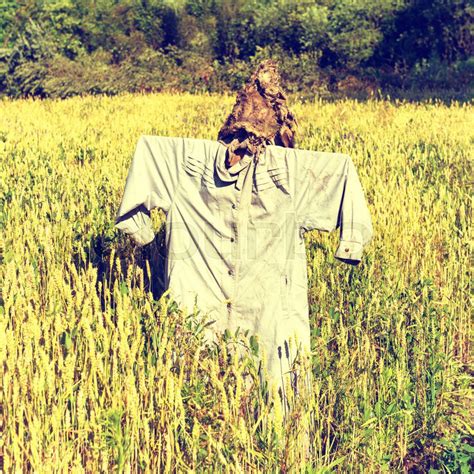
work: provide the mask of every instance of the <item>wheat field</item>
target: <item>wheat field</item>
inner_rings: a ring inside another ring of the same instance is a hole
[[[373,219],[374,235],[358,268],[334,260],[338,234],[306,233],[312,342],[312,392],[294,398],[286,415],[257,382],[258,345],[249,343],[245,335],[223,335],[216,346],[203,344],[201,313],[185,314],[166,296],[155,299],[153,274],[162,256],[159,246],[147,251],[137,247],[113,226],[135,145],[141,134],[214,138],[235,99],[229,96],[156,94],[74,98],[65,100],[1,100],[0,105],[0,236],[1,247],[0,352],[0,455],[4,472],[424,472],[430,465],[445,473],[467,468],[472,450],[472,384],[470,278],[471,199],[469,186],[474,124],[471,105],[461,104],[391,102],[386,100],[321,102],[289,98],[300,125],[298,148],[349,153],[356,165]],[[228,347],[236,343],[248,348],[248,355],[238,358]],[[163,214],[156,210],[152,214],[157,233],[163,231]]]

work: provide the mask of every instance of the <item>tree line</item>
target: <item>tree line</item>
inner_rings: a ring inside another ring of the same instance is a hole
[[[278,61],[286,90],[290,92],[328,94],[372,94],[376,91],[454,91],[469,95],[474,71],[472,28],[474,8],[468,0],[174,0],[0,0],[0,94],[15,97],[33,96],[62,98],[77,94],[172,90],[193,92],[234,90],[242,85],[257,62],[270,56]]]

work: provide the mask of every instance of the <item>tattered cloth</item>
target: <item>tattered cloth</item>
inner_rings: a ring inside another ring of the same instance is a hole
[[[248,82],[238,94],[236,102],[231,113],[227,118],[225,123],[218,134],[218,141],[227,146],[227,166],[232,166],[236,163],[245,155],[253,155],[256,161],[265,145],[276,145],[293,148],[295,143],[295,136],[297,129],[297,121],[286,105],[286,97],[280,85],[280,77],[275,63],[269,59],[260,63]]]

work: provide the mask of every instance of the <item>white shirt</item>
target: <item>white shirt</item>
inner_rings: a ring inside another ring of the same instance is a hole
[[[116,227],[127,233],[141,246],[154,240],[155,233],[151,225],[150,212],[153,208],[162,208],[166,215],[166,236],[167,254],[165,283],[174,299],[184,308],[192,310],[195,305],[215,320],[211,327],[218,332],[228,329],[233,332],[239,327],[258,337],[260,347],[264,349],[269,373],[277,379],[290,367],[292,359],[285,360],[285,342],[293,336],[308,350],[310,346],[306,255],[303,235],[305,231],[315,229],[329,232],[339,228],[341,237],[334,257],[349,264],[358,264],[362,257],[363,249],[371,239],[373,232],[370,214],[354,164],[348,155],[268,146],[255,164],[253,157],[246,157],[230,169],[225,168],[226,147],[218,141],[188,138],[141,136],[137,144],[126,182],[123,198],[116,219]]]

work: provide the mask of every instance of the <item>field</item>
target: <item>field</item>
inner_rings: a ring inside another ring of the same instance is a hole
[[[158,301],[153,298],[153,273],[161,257],[158,245],[150,251],[137,248],[113,226],[135,144],[141,134],[214,138],[233,102],[232,96],[159,95],[72,98],[64,101],[4,100],[0,103],[0,282],[0,414],[3,433],[0,448],[4,472],[316,472],[427,472],[430,466],[444,472],[467,472],[472,451],[471,330],[469,233],[471,229],[470,162],[474,125],[470,105],[433,103],[415,104],[380,101],[299,102],[295,97],[289,102],[300,122],[299,148],[349,153],[356,165],[373,218],[374,236],[359,267],[346,266],[333,258],[339,235],[310,232],[307,239],[313,354],[313,392],[294,401],[287,417],[272,406],[258,386],[242,382],[245,372],[253,381],[257,348],[253,344],[245,361],[228,356],[226,339],[214,348],[203,345],[199,314],[185,315],[165,296]],[[163,220],[162,213],[153,211],[157,232]],[[310,428],[309,450],[304,433]]]

